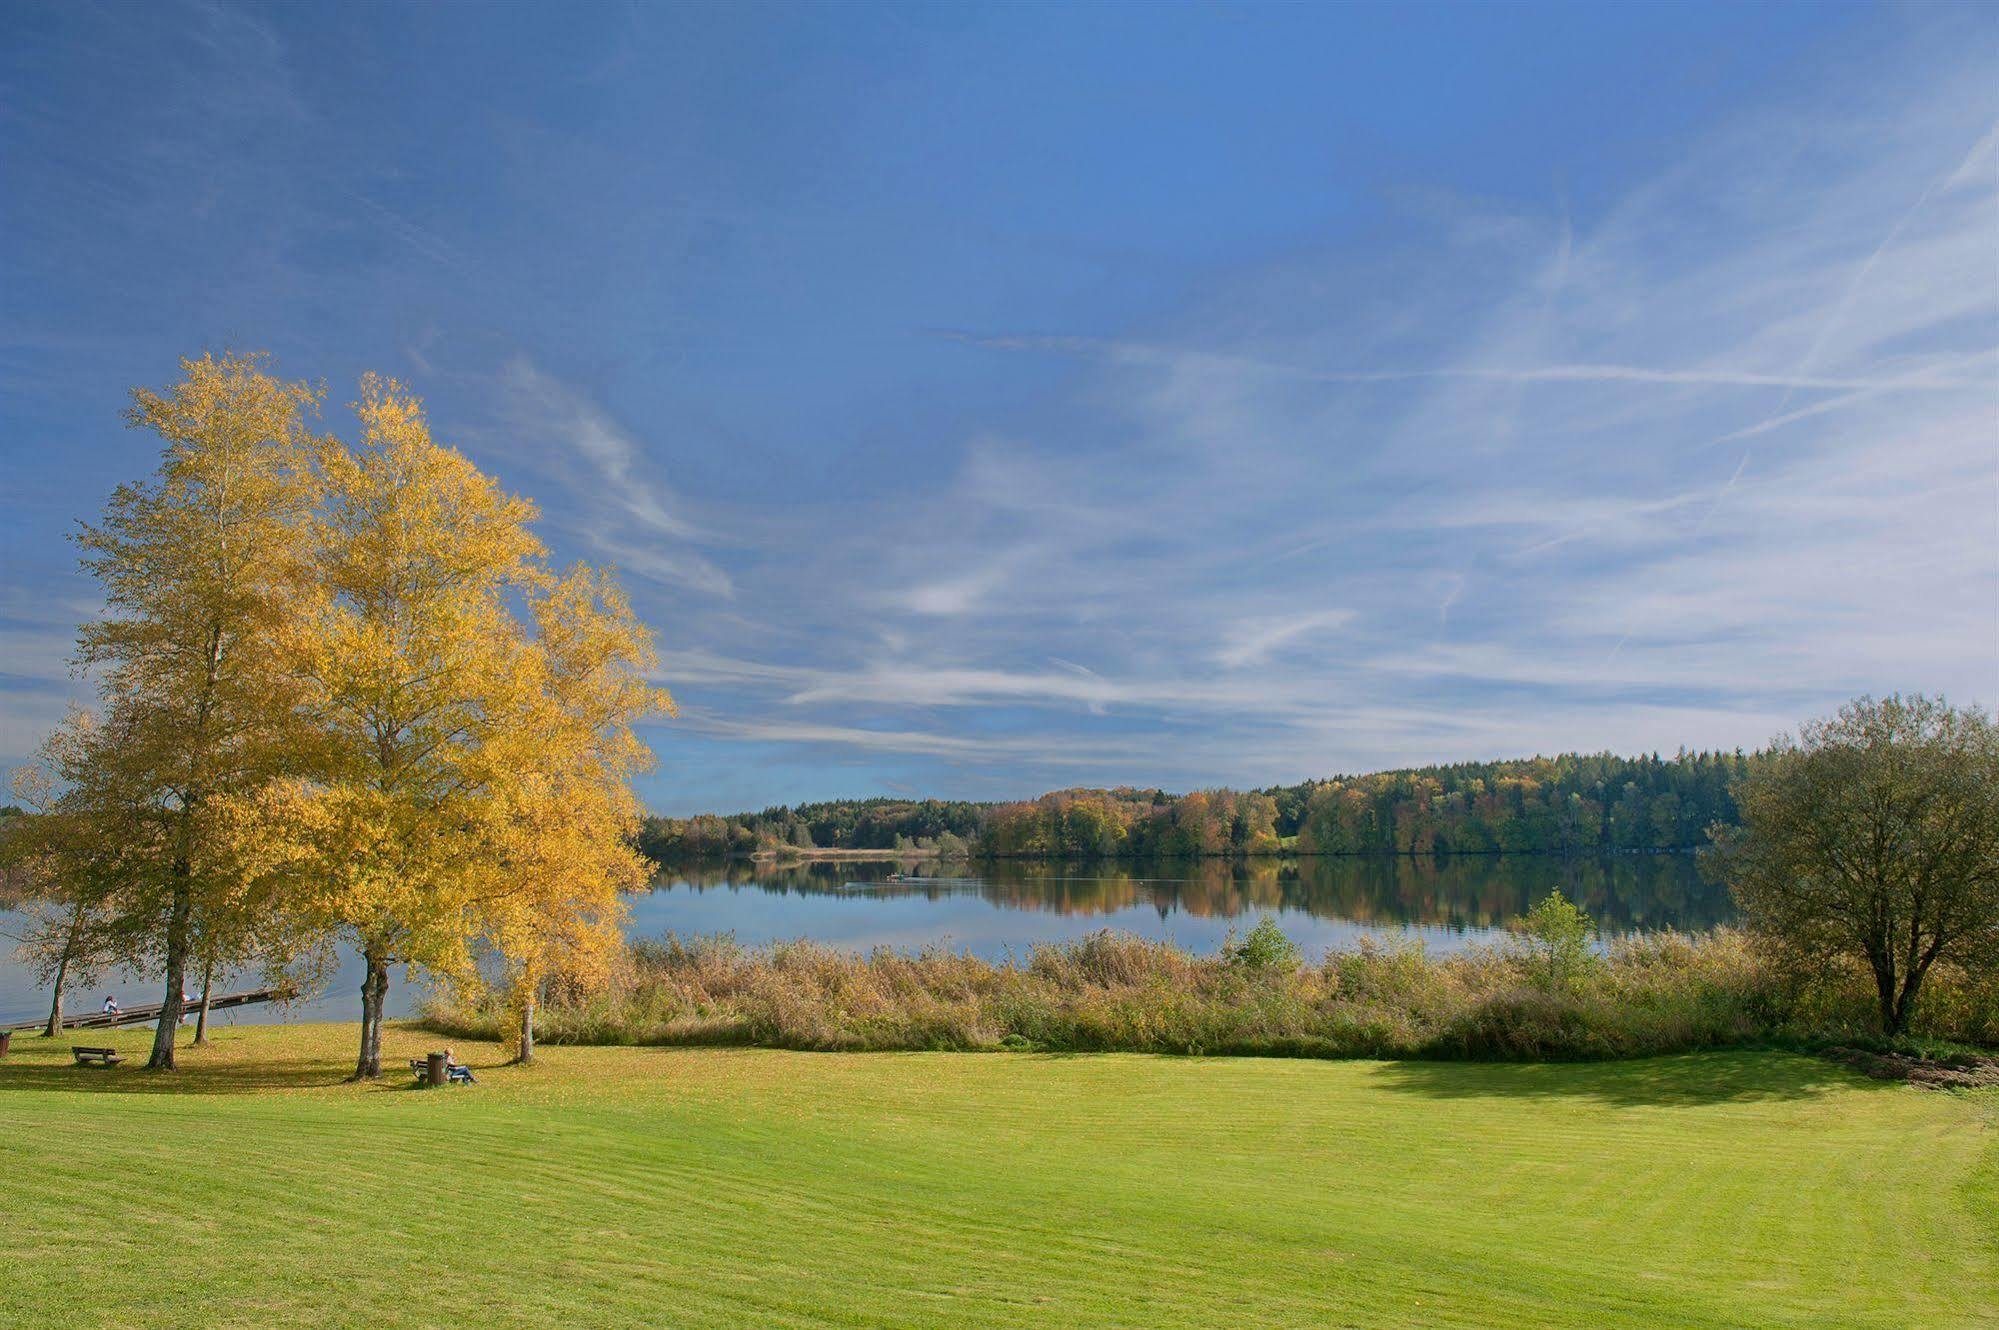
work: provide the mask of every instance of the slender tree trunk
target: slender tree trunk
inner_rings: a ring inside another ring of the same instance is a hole
[[[47,1024],[43,1034],[47,1038],[56,1038],[62,1026],[63,992],[70,956],[67,948],[59,961],[53,980],[53,990],[51,1006]]]
[[[191,855],[195,816],[203,801],[196,781],[182,791],[177,823],[177,852],[171,868],[173,886],[166,938],[166,990],[147,1067],[156,1070],[176,1070],[175,1050],[178,1027],[185,1013],[184,993],[193,938],[192,922],[194,901]],[[206,675],[196,710],[189,754],[191,774],[201,771],[197,757],[206,749],[206,728],[213,704],[221,657],[223,629],[219,621],[212,623],[209,635]]]
[[[536,1008],[536,985],[531,979],[526,983],[522,1002],[516,1061],[522,1065],[531,1065],[534,1060],[534,1023]]]
[[[362,987],[362,1021],[360,1051],[352,1080],[374,1079],[381,1074],[381,1028],[389,978],[387,957],[374,949],[364,951],[365,971]]]
[[[211,960],[204,965],[203,980],[194,1044],[200,1046],[208,1044],[207,1031],[212,995],[212,984],[214,973],[214,962]]]
[[[191,933],[192,894],[187,877],[187,864],[175,866],[176,882],[167,926],[165,994],[147,1067],[154,1070],[176,1070],[175,1049],[178,1026],[184,1014],[183,998]]]
[[[73,906],[62,952],[53,978],[50,1016],[43,1037],[55,1038],[62,1027],[62,1000],[69,967],[79,947],[87,916],[84,907],[79,904]]]

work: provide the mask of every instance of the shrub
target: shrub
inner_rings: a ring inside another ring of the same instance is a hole
[[[1571,988],[1597,961],[1589,946],[1595,929],[1587,914],[1564,897],[1558,890],[1534,906],[1515,928],[1526,941],[1525,968],[1542,988],[1552,991]]]
[[[1272,917],[1266,915],[1240,940],[1231,932],[1222,949],[1224,960],[1235,969],[1252,973],[1272,972],[1289,973],[1297,969],[1301,959],[1299,950]]]

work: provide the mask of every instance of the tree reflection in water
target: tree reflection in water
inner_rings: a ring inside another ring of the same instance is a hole
[[[1102,863],[1015,860],[947,865],[932,861],[775,863],[731,861],[664,873],[657,884],[669,894],[723,888],[781,896],[848,898],[861,908],[871,901],[979,899],[994,909],[1076,916],[1111,916],[1139,910],[1222,921],[1274,912],[1382,929],[1410,926],[1479,932],[1503,927],[1554,889],[1581,905],[1606,932],[1706,929],[1733,918],[1726,890],[1701,880],[1691,854],[1659,854],[1570,859],[1553,856],[1335,857],[1178,860]],[[763,907],[758,919],[768,925],[773,912]],[[640,910],[639,933],[652,911]]]

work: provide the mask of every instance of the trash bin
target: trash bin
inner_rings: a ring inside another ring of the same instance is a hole
[[[448,1082],[448,1058],[445,1052],[430,1052],[427,1056],[427,1084],[433,1087],[445,1086]]]
[[[9,1030],[0,1030],[0,1058],[6,1057],[9,1051],[13,1032]]]

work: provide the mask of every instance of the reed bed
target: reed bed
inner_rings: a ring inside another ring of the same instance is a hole
[[[1519,1060],[1601,1059],[1767,1043],[1867,1042],[1874,1010],[1865,976],[1845,970],[1806,972],[1737,930],[1630,937],[1564,966],[1527,940],[1433,956],[1411,941],[1376,938],[1308,965],[1269,923],[1211,956],[1108,930],[999,963],[940,949],[851,953],[803,940],[751,948],[725,936],[633,941],[608,983],[590,992],[554,983],[543,992],[537,1036],[545,1044],[748,1045],[805,1050],[1031,1050]],[[1942,971],[1933,977],[1916,1030],[1917,1041],[1999,1044],[1999,994]],[[458,991],[435,996],[419,1016],[430,1029],[467,1038],[502,1038],[512,1022],[504,995],[487,991]]]

